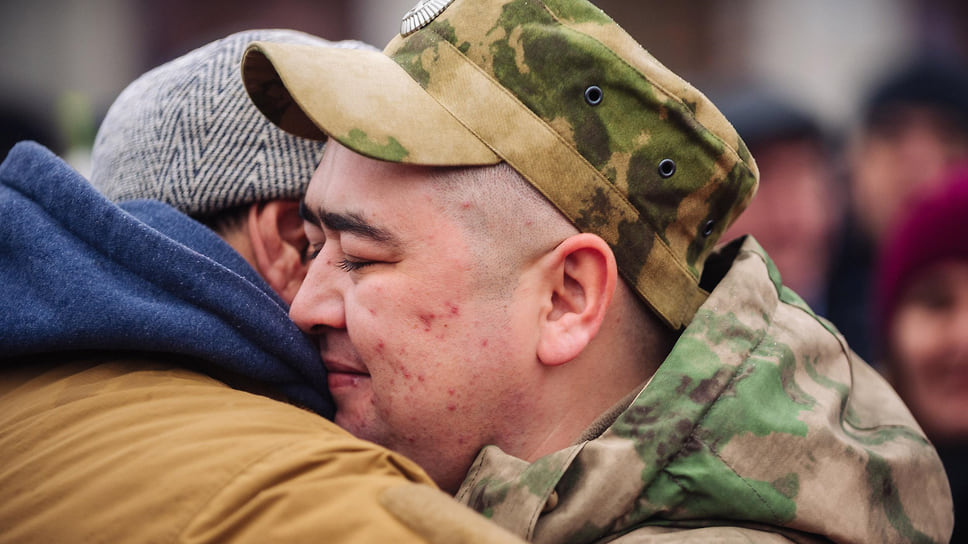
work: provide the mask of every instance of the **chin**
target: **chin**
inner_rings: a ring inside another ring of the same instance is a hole
[[[334,421],[337,425],[355,436],[366,440],[375,441],[372,436],[373,432],[372,425],[367,423],[367,418],[363,417],[360,413],[351,409],[345,409],[338,402],[338,406]]]

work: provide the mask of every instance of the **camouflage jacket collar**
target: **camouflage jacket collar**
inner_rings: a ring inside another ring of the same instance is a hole
[[[877,373],[850,350],[834,327],[814,314],[796,294],[782,286],[775,267],[753,238],[748,238],[725,247],[716,258],[724,275],[652,380],[601,435],[531,463],[511,457],[493,446],[482,450],[458,494],[459,499],[519,535],[535,542],[596,542],[631,533],[727,527],[783,533],[801,540],[946,542],[952,526],[950,491],[938,457],[903,404]]]

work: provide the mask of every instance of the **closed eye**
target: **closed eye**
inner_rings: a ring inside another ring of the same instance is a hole
[[[361,261],[348,259],[344,258],[339,262],[338,267],[342,270],[348,272],[353,272],[374,264],[377,264],[377,261]]]

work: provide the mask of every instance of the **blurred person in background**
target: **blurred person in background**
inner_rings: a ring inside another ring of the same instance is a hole
[[[942,178],[945,183],[932,191],[906,212],[885,242],[877,267],[875,319],[878,332],[877,354],[882,370],[908,405],[931,441],[936,445],[949,477],[955,506],[955,527],[952,542],[968,542],[968,502],[968,355],[968,236],[968,168],[963,167]]]
[[[758,165],[761,177],[756,196],[746,210],[724,235],[723,240],[728,241],[746,233],[751,233],[772,258],[782,276],[783,283],[797,293],[819,314],[825,315],[826,287],[836,234],[841,225],[844,212],[844,195],[837,183],[837,158],[831,143],[819,122],[789,100],[766,90],[750,89],[723,97],[721,109],[747,144]]]
[[[929,190],[945,170],[968,157],[968,75],[961,65],[951,60],[937,57],[924,57],[904,66],[875,86],[865,105],[860,128],[854,135],[847,152],[850,209],[844,234],[829,282],[827,316],[844,334],[855,351],[867,360],[872,360],[874,340],[871,320],[873,265],[879,247],[903,206],[922,191]]]

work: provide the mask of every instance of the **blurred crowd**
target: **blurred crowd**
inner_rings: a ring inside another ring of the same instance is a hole
[[[794,101],[764,89],[746,89],[716,101],[748,145],[760,169],[762,181],[754,201],[725,236],[727,240],[746,233],[752,234],[772,257],[786,285],[806,300],[815,312],[829,319],[842,331],[854,350],[869,362],[879,366],[885,334],[873,324],[880,319],[874,304],[874,284],[877,280],[876,260],[887,244],[889,234],[918,197],[942,184],[968,160],[968,77],[963,66],[943,58],[919,58],[882,78],[871,90],[851,134],[832,134]]]
[[[856,128],[849,134],[831,134],[794,102],[763,89],[749,89],[718,102],[748,145],[762,172],[758,195],[724,239],[751,233],[770,254],[786,285],[803,297],[815,312],[831,321],[845,336],[850,346],[889,379],[938,449],[951,481],[957,511],[954,543],[968,538],[958,520],[965,520],[965,491],[968,486],[964,460],[968,459],[968,215],[968,77],[963,66],[942,58],[920,58],[881,79],[870,91]]]

